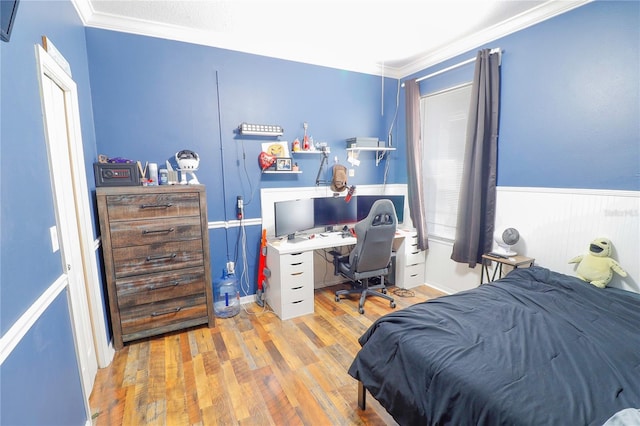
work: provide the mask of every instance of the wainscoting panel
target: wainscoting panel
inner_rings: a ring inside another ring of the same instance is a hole
[[[599,237],[609,238],[613,244],[612,256],[630,275],[624,279],[615,273],[611,285],[640,293],[640,192],[536,188],[498,187],[496,230],[511,227],[518,229],[522,240],[513,248],[521,254],[535,258],[538,265],[570,275],[575,275],[576,264],[568,264],[569,260],[578,255],[587,253],[591,241]]]
[[[615,273],[610,285],[640,293],[640,192],[542,188],[499,187],[497,193],[496,231],[512,226],[519,231],[521,239],[513,248],[517,253],[535,258],[536,264],[555,271],[575,276],[576,265],[567,263],[571,258],[588,252],[590,242],[597,237],[609,237],[614,247],[612,257],[630,274],[624,279]],[[480,265],[471,270],[466,264],[455,263],[451,260],[452,242],[430,239],[430,248],[427,254],[425,277],[427,284],[448,293],[453,293],[477,287],[480,279]]]

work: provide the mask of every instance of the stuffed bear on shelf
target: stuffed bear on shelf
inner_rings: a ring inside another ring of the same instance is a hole
[[[590,243],[589,252],[585,255],[580,255],[573,258],[567,263],[578,263],[576,273],[579,278],[600,288],[605,288],[611,280],[614,272],[618,273],[621,277],[626,277],[627,273],[616,261],[609,257],[612,249],[612,244],[610,240],[606,238],[597,238]]]

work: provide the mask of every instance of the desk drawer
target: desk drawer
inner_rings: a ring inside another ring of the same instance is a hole
[[[403,288],[412,288],[424,284],[424,263],[409,265],[405,268]]]
[[[297,253],[287,254],[280,256],[280,269],[282,277],[285,282],[290,276],[297,280],[303,278],[313,280],[313,252],[304,252],[302,253]]]
[[[313,300],[314,293],[313,286],[313,281],[308,281],[304,282],[297,282],[287,283],[283,286],[282,297],[282,301],[284,304],[288,303],[292,303],[310,299]]]
[[[300,316],[314,313],[314,301],[313,296],[309,298],[286,302],[283,301],[282,308],[281,319],[284,320]]]
[[[423,251],[418,250],[417,247],[411,247],[411,251],[410,249],[405,255],[405,262],[407,265],[411,265],[425,262],[425,252]]]

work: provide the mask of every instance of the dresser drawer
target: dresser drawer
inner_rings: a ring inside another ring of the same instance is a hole
[[[198,239],[202,239],[201,225],[199,217],[187,217],[185,218],[147,219],[132,221],[113,222],[111,226],[111,244],[113,248],[127,247],[132,246],[175,241],[181,241]]]
[[[162,272],[182,268],[202,266],[204,257],[203,252],[202,240],[192,240],[190,241],[163,243],[114,249],[112,250],[114,263],[115,276],[117,279],[130,276],[151,273]]]
[[[109,221],[128,220],[134,219],[175,217],[196,216],[200,216],[200,207],[199,194],[196,192],[188,193],[165,193],[133,194],[111,195],[107,196],[106,201]]]
[[[163,333],[185,327],[187,323],[194,325],[207,322],[207,315],[206,296],[202,294],[159,302],[139,305],[129,309],[121,309],[120,314],[122,329],[123,341],[131,340],[146,336]]]
[[[118,298],[118,304],[121,309],[131,308],[139,305],[167,300],[194,295],[205,295],[205,278],[203,268],[193,268],[180,271],[145,275],[116,280],[116,287]]]

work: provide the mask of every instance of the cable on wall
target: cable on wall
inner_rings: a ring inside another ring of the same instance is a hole
[[[216,93],[218,122],[219,128],[219,142],[221,162],[222,187],[223,199],[223,203],[224,219],[227,223],[227,209],[226,196],[225,173],[224,167],[225,163],[224,159],[223,140],[221,120],[220,99],[219,80],[218,76],[218,72],[216,69],[215,73],[216,81]],[[227,262],[230,260],[229,255],[229,250],[228,227],[225,227],[225,239]]]
[[[398,80],[397,83],[396,104],[396,106],[394,116],[392,119],[388,133],[388,147],[392,147],[393,145],[392,138],[393,140],[392,134],[393,128],[397,119],[398,111],[399,107],[400,87],[401,87],[400,80]]]

